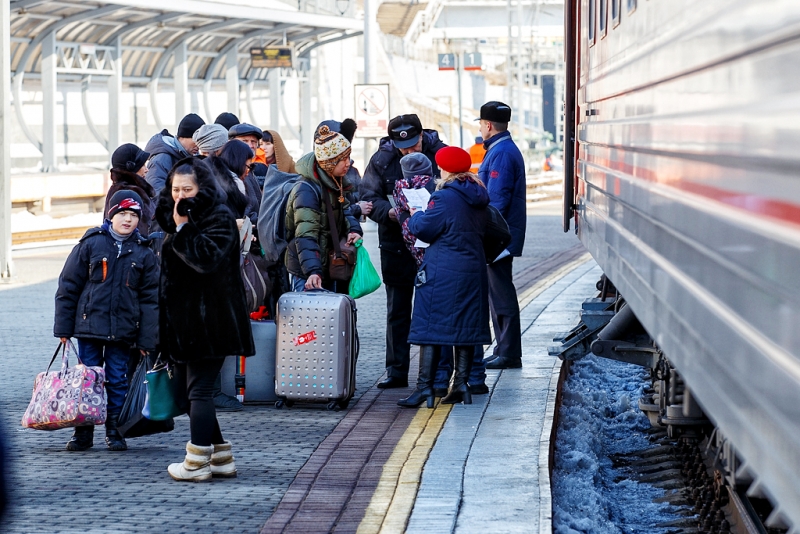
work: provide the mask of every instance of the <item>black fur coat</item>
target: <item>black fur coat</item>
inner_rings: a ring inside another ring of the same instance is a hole
[[[173,361],[184,363],[206,358],[222,358],[229,355],[253,355],[255,351],[240,268],[239,234],[234,216],[225,205],[225,197],[218,187],[209,168],[196,158],[188,158],[175,165],[187,163],[193,167],[199,188],[197,196],[181,201],[178,206],[179,212],[188,215],[189,222],[177,231],[173,218],[174,203],[171,192],[172,172],[159,196],[156,217],[167,236],[163,244],[159,299],[160,319],[160,336],[163,353]]]

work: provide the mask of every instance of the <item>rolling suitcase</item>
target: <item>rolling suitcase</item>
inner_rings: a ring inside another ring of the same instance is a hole
[[[283,294],[278,301],[276,313],[277,336],[276,347],[275,392],[279,399],[275,407],[290,406],[295,402],[326,402],[328,411],[346,408],[355,391],[356,381],[356,362],[359,350],[355,301],[347,295],[320,291],[310,292],[293,292]]]
[[[241,403],[256,403],[273,402],[277,400],[275,393],[275,363],[276,329],[274,321],[250,321],[256,350],[256,354],[246,358],[239,356],[230,356],[226,358],[221,371],[222,392],[229,395],[238,397]]]

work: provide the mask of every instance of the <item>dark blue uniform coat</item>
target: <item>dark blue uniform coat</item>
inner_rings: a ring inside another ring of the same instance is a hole
[[[70,337],[87,338],[113,342],[126,342],[148,351],[155,350],[158,337],[158,281],[159,277],[157,260],[146,239],[142,238],[137,230],[124,242],[121,251],[108,231],[108,222],[102,226],[88,230],[68,258],[60,276],[55,301],[54,337]]]
[[[479,176],[488,189],[491,205],[498,209],[508,224],[512,237],[508,249],[511,255],[515,257],[521,256],[525,239],[527,217],[526,212],[526,177],[524,160],[520,151],[512,139],[509,131],[502,132],[487,140],[484,144],[487,150],[484,160],[479,169]]]
[[[486,207],[490,201],[487,190],[475,182],[454,180],[432,195],[425,213],[418,212],[408,220],[408,228],[418,239],[430,243],[419,271],[424,272],[425,283],[420,284],[421,272],[418,277],[409,343],[420,345],[441,345],[470,346],[490,343],[487,269],[482,242],[486,221]]]

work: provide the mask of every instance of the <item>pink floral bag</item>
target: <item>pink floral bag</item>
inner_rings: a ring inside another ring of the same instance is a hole
[[[62,428],[103,424],[106,419],[107,407],[104,388],[105,374],[103,367],[88,367],[82,364],[71,341],[66,344],[59,344],[46,371],[37,375],[35,379],[32,399],[22,419],[22,426],[39,430],[54,430]],[[62,365],[60,371],[48,372],[58,354],[60,348],[62,352]],[[69,367],[67,351],[74,352],[78,361],[77,366]]]

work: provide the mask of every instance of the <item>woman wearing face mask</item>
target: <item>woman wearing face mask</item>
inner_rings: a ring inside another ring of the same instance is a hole
[[[195,158],[186,158],[173,168],[159,197],[156,218],[167,234],[162,251],[160,290],[160,339],[162,354],[176,364],[178,378],[185,386],[190,422],[191,441],[187,444],[185,461],[168,466],[168,472],[173,479],[181,481],[207,481],[213,476],[230,477],[237,476],[229,441],[224,441],[217,419],[212,395],[215,380],[227,355],[251,355],[255,353],[240,268],[239,233],[234,216],[224,203],[224,195],[206,164]]]

